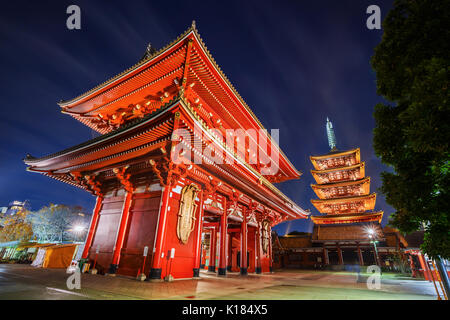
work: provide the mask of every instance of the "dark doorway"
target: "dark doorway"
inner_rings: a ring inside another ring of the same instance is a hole
[[[361,249],[361,252],[363,257],[364,265],[368,266],[369,265],[374,265],[376,264],[374,256],[373,250],[367,249]]]
[[[240,251],[238,251],[237,254],[237,265],[240,269],[241,265],[240,256],[241,256]],[[249,266],[250,256],[249,258],[250,253],[251,252],[247,251],[247,263]],[[249,267],[248,265],[247,268]]]
[[[342,252],[344,264],[359,264],[359,261],[357,253],[356,253],[354,248],[345,248],[347,249],[342,249]]]
[[[329,264],[335,265],[339,264],[339,259],[337,250],[329,249],[328,252]]]

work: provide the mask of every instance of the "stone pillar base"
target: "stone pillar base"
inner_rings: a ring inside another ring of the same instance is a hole
[[[199,278],[200,276],[200,269],[198,268],[193,268],[193,277],[195,278]]]
[[[116,264],[110,264],[109,270],[108,271],[108,275],[115,275],[117,271],[118,267],[118,265]]]
[[[146,279],[146,275],[142,273],[140,273],[137,277],[136,279],[139,281],[145,281]]]
[[[240,274],[243,275],[248,275],[248,269],[246,268],[240,268]]]
[[[152,268],[150,271],[149,280],[152,281],[154,280],[159,281],[161,280],[161,276],[162,270],[161,268]]]
[[[218,268],[218,275],[223,276],[227,275],[226,274],[226,268]]]

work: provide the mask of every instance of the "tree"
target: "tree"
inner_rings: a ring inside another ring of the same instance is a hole
[[[374,147],[376,155],[386,164],[392,167],[391,172],[383,172],[381,192],[386,195],[386,201],[397,210],[391,215],[392,225],[407,233],[424,228],[425,236],[422,250],[433,258],[450,258],[450,197],[450,157],[449,152],[450,130],[449,76],[450,66],[450,29],[447,24],[450,19],[450,0],[397,0],[383,23],[384,34],[381,42],[376,46],[371,62],[377,76],[377,92],[385,98],[390,104],[381,103],[376,105],[374,115],[376,122],[374,133]]]
[[[33,228],[33,232],[37,240],[41,242],[46,242],[79,241],[83,241],[86,234],[89,221],[87,216],[83,213],[83,208],[75,206],[74,207],[58,204],[51,204],[43,207],[38,211],[30,214],[28,220],[31,224]],[[80,230],[76,230],[75,227],[81,227]]]
[[[0,230],[0,242],[19,241],[26,241],[30,239],[33,235],[32,228],[31,224],[26,221],[30,211],[24,208],[22,208],[14,214],[6,216],[2,219],[2,224],[3,226]]]

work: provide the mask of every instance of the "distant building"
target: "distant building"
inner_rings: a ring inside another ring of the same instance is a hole
[[[9,203],[9,205],[5,207],[0,207],[0,211],[3,216],[10,216],[14,215],[18,212],[23,209],[30,210],[30,204],[28,200],[22,201],[17,201],[17,200]]]

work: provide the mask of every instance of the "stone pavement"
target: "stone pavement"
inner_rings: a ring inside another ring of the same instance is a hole
[[[392,274],[383,274],[380,290],[369,290],[363,277],[363,281],[356,282],[356,275],[348,272],[308,271],[302,270],[280,270],[274,273],[258,275],[252,274],[245,277],[235,273],[230,273],[225,277],[220,277],[212,273],[202,272],[200,280],[176,280],[172,282],[140,282],[131,278],[118,276],[113,277],[85,274],[81,274],[81,289],[69,290],[66,285],[66,281],[69,276],[64,270],[35,268],[28,265],[10,264],[0,264],[0,300],[13,299],[99,299],[103,300],[114,299],[176,299],[187,300],[196,299],[247,300],[270,299],[289,300],[347,300],[399,300],[437,300],[433,285],[429,282],[407,278],[400,278]]]

